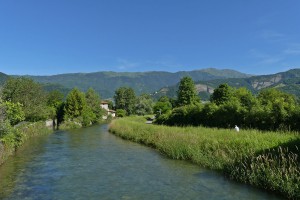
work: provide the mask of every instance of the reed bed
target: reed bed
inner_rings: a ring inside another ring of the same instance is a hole
[[[300,137],[298,133],[282,132],[263,132],[256,130],[242,130],[238,133],[233,130],[201,127],[170,127],[166,126],[145,124],[144,118],[140,117],[129,117],[112,121],[110,125],[110,131],[120,137],[156,148],[162,153],[174,159],[188,160],[204,167],[222,172],[229,178],[282,194],[289,198],[296,199],[300,199],[300,158],[299,160]]]

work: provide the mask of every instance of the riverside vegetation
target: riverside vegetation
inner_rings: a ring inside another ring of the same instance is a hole
[[[127,117],[113,120],[110,126],[110,131],[115,134],[125,139],[140,143],[156,148],[162,153],[173,159],[177,159],[188,160],[201,166],[222,172],[228,177],[235,180],[279,193],[289,198],[300,199],[300,175],[299,156],[300,138],[299,134],[288,132],[271,132],[267,131],[263,132],[256,130],[241,130],[238,134],[232,129],[223,129],[199,127],[170,127],[162,125],[145,125],[145,117]]]
[[[66,97],[58,91],[54,91],[48,92],[44,91],[41,84],[37,83],[30,79],[22,77],[17,78],[9,78],[0,90],[0,165],[11,155],[14,154],[15,150],[31,137],[52,132],[53,131],[46,127],[45,121],[50,119],[59,124],[61,129],[66,129],[84,127],[99,122],[102,118],[104,112],[100,106],[100,97],[91,87],[85,94],[76,88],[72,89]]]
[[[14,154],[17,148],[24,144],[26,141],[35,136],[48,134],[52,132],[49,128],[46,127],[44,122],[35,122],[33,123],[26,123],[22,124],[17,127],[14,128],[9,125],[5,123],[1,125],[0,129],[2,130],[1,131],[5,130],[5,133],[2,132],[0,136],[0,165],[5,162],[6,159],[10,156]]]
[[[210,102],[201,103],[196,91],[193,80],[189,77],[183,77],[179,84],[178,95],[177,99],[171,99],[164,97],[154,104],[151,95],[144,94],[136,97],[133,89],[128,87],[121,87],[115,91],[114,99],[117,116],[156,114],[155,123],[159,124],[183,127],[149,126],[144,125],[144,118],[128,118],[114,121],[111,126],[111,131],[125,138],[131,139],[157,148],[162,152],[176,159],[187,159],[206,167],[224,172],[230,178],[261,187],[269,190],[276,191],[292,198],[300,198],[299,183],[299,136],[297,132],[292,133],[284,132],[284,130],[300,131],[300,106],[299,101],[296,97],[274,89],[264,90],[255,96],[245,88],[234,89],[226,84],[221,84],[210,97]],[[62,129],[85,127],[98,122],[102,117],[103,111],[100,107],[100,96],[91,88],[85,93],[76,88],[72,89],[65,98],[59,91],[44,92],[40,84],[26,78],[9,78],[1,90],[0,97],[0,150],[4,152],[10,146],[14,149],[19,146],[27,135],[19,131],[17,127],[32,126],[37,122],[43,122],[47,119],[56,120]],[[238,135],[229,129],[216,129],[233,127],[236,123],[244,130]],[[243,131],[251,128],[267,131],[282,131],[277,133],[271,132],[262,132],[255,130]],[[188,126],[203,126],[212,128],[197,128]]]

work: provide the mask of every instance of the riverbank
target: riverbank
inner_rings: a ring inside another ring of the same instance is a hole
[[[262,132],[255,130],[242,130],[238,133],[227,129],[216,129],[200,127],[171,127],[145,124],[146,119],[139,117],[132,117],[114,120],[110,125],[110,131],[115,134],[123,138],[147,145],[157,149],[162,153],[174,159],[188,160],[201,166],[222,172],[229,178],[282,194],[289,198],[300,199],[300,173],[299,158],[300,138],[299,134],[294,133],[274,132]]]
[[[53,132],[53,130],[45,126],[45,122],[36,122],[34,123],[25,123],[16,127],[12,128],[12,130],[7,134],[0,138],[0,165],[3,164],[8,157],[14,154],[18,147],[19,147],[25,143],[29,139],[38,135],[44,135]]]

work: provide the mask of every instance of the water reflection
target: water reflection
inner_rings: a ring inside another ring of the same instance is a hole
[[[67,132],[60,132],[44,137],[39,138],[27,144],[15,157],[4,164],[0,169],[1,182],[0,187],[0,199],[276,199],[276,196],[249,187],[231,182],[214,172],[202,169],[188,162],[171,160],[163,157],[156,151],[138,144],[123,140],[112,135],[107,132],[107,126],[103,125]]]

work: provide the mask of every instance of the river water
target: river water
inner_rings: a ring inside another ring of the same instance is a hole
[[[34,138],[19,149],[16,155],[10,158],[5,164],[0,167],[0,199],[26,200],[37,199],[35,200],[69,199],[83,200],[96,199],[176,199],[239,199],[280,199],[275,195],[247,186],[227,180],[221,175],[184,161],[173,160],[166,158],[153,149],[128,141],[123,140],[109,133],[107,125],[103,125],[69,131],[59,131],[53,134]]]

